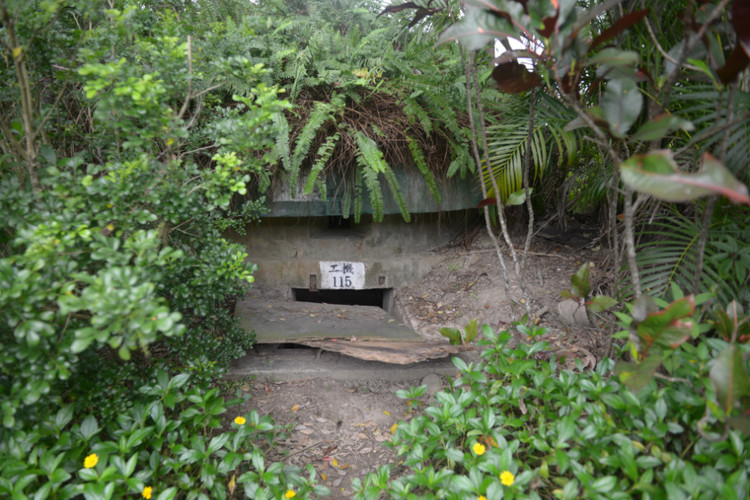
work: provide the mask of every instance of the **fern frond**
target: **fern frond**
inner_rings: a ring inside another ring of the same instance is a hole
[[[408,223],[411,219],[407,204],[402,192],[401,187],[393,171],[390,166],[386,164],[385,167],[384,175],[389,186],[391,192],[401,212],[404,221]]]
[[[331,118],[332,107],[327,103],[317,101],[300,133],[296,140],[294,150],[289,167],[290,183],[292,187],[296,186],[297,180],[302,162],[307,155],[312,144],[319,130],[323,124]]]
[[[431,194],[437,203],[440,203],[441,199],[440,191],[435,178],[431,170],[427,164],[422,151],[417,142],[413,137],[407,137],[407,143],[413,160],[426,182],[429,190]]]
[[[362,189],[363,180],[362,169],[356,169],[353,190],[354,188],[354,222],[359,224],[361,215],[363,203],[363,187]]]
[[[370,168],[364,167],[361,169],[363,179],[368,191],[370,202],[373,212],[373,218],[375,222],[380,222],[383,220],[384,210],[384,202],[382,190],[378,177],[378,173]]]
[[[344,219],[348,219],[351,213],[352,205],[352,192],[353,188],[350,184],[349,186],[344,179],[343,184],[344,184],[342,202],[342,216]]]
[[[335,148],[341,135],[338,132],[333,135],[328,137],[324,143],[317,149],[317,159],[313,165],[307,179],[304,190],[305,194],[310,195],[314,186],[323,187],[321,194],[321,198],[325,201],[326,197],[325,188],[325,183],[321,182],[317,182],[319,174],[323,171]]]
[[[461,179],[465,178],[467,171],[473,174],[475,170],[475,162],[471,157],[466,147],[452,147],[452,150],[455,155],[447,170],[446,175],[449,178],[453,177],[456,173],[459,173]]]
[[[402,100],[401,102],[403,111],[409,119],[411,123],[419,122],[427,135],[432,134],[432,122],[429,115],[422,106],[418,103],[416,99],[411,97]]]
[[[378,148],[376,143],[360,131],[356,131],[355,134],[358,147],[356,153],[357,162],[360,167],[358,170],[361,174],[368,191],[373,213],[373,217],[376,222],[382,221],[384,210],[384,203],[382,189],[378,177],[378,173],[384,173],[388,166],[383,157],[382,153]]]
[[[362,168],[369,168],[377,174],[385,171],[386,162],[383,157],[383,154],[378,147],[375,141],[360,131],[356,131],[355,134],[358,148],[357,151],[357,156],[358,162]]]
[[[291,169],[291,159],[289,143],[289,124],[285,117],[282,113],[275,113],[273,116],[273,122],[277,129],[278,130],[275,142],[275,152],[277,159],[280,159],[284,168],[288,173]]]

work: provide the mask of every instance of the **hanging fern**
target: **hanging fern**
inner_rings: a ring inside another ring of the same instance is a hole
[[[358,148],[357,154],[358,162],[362,168],[367,167],[377,174],[385,171],[386,163],[380,150],[374,140],[373,140],[360,131],[356,131],[355,135]]]
[[[382,188],[378,179],[378,173],[384,173],[389,168],[375,142],[360,131],[355,131],[358,148],[356,154],[357,162],[362,173],[362,177],[367,188],[373,212],[373,217],[376,222],[382,221],[384,213],[384,202]]]
[[[400,185],[393,171],[390,166],[386,164],[385,166],[384,175],[389,186],[392,194],[401,212],[403,218],[405,222],[410,222],[411,219],[407,204],[402,192]]]
[[[331,115],[334,110],[330,104],[318,101],[315,104],[313,109],[295,142],[294,152],[291,158],[289,169],[290,186],[296,186],[297,181],[301,164],[307,155],[312,144],[321,126],[331,118]]]
[[[273,122],[278,131],[275,143],[276,150],[275,151],[276,156],[281,160],[283,166],[286,171],[291,171],[291,159],[289,143],[289,126],[288,122],[282,113],[275,113],[273,117]]]
[[[407,140],[408,147],[410,151],[412,159],[419,170],[422,174],[427,184],[429,191],[437,203],[440,203],[441,197],[439,189],[436,180],[425,159],[422,150],[413,138],[409,137]]]
[[[318,180],[319,175],[324,169],[332,154],[337,144],[340,137],[340,133],[336,133],[328,137],[324,143],[318,148],[317,155],[317,159],[313,165],[307,179],[304,191],[307,195],[311,194],[313,187],[318,186],[321,197],[325,202],[326,194],[325,183]]]
[[[363,169],[356,169],[355,175],[355,179],[353,187],[354,189],[354,222],[359,224],[361,215],[363,203],[362,182],[363,184]]]
[[[403,106],[403,110],[412,123],[418,122],[429,136],[432,132],[432,121],[427,111],[420,105],[416,99],[421,93],[420,91],[416,91],[402,101]]]

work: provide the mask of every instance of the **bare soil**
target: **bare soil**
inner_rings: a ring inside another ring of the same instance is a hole
[[[436,251],[443,257],[438,265],[418,282],[397,291],[396,302],[401,315],[426,339],[443,339],[437,330],[444,326],[461,327],[474,318],[496,330],[509,328],[526,313],[528,304],[533,322],[548,329],[543,339],[549,342],[552,352],[565,356],[569,367],[575,367],[576,358],[587,368],[593,368],[598,360],[609,354],[611,334],[597,318],[581,320],[580,311],[560,308],[560,292],[570,287],[570,278],[584,262],[595,262],[591,278],[592,290],[609,281],[599,266],[603,253],[595,240],[588,239],[585,228],[577,227],[568,232],[546,231],[547,239],[536,237],[528,254],[525,269],[520,279],[515,277],[513,261],[507,250],[502,250],[510,279],[506,290],[504,275],[491,239],[482,230],[458,244]],[[241,381],[243,390],[252,396],[244,409],[271,415],[284,432],[278,446],[268,450],[268,459],[304,467],[310,463],[332,492],[331,499],[352,498],[351,481],[376,470],[381,465],[399,463],[395,450],[387,446],[393,425],[400,419],[407,420],[427,404],[431,398],[445,383],[444,378],[429,374],[425,379],[391,382],[375,379],[364,382],[321,379],[280,382],[261,380]],[[428,384],[428,392],[419,403],[411,406],[395,395],[396,390]],[[523,242],[520,238],[515,247],[521,250]],[[525,341],[517,335],[514,341]]]

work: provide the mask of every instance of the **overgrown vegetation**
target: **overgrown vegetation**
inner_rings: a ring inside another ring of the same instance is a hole
[[[747,1],[677,2],[520,1],[468,2],[463,13],[456,2],[407,2],[382,10],[380,3],[325,1],[0,0],[0,112],[0,415],[0,493],[11,498],[227,498],[311,497],[327,494],[313,471],[266,463],[262,451],[276,442],[273,422],[256,414],[236,415],[211,384],[254,340],[232,320],[232,303],[252,283],[252,257],[222,235],[229,226],[241,232],[263,212],[264,196],[276,183],[334,200],[345,218],[372,211],[375,221],[384,215],[384,189],[390,191],[406,221],[410,216],[393,168],[414,167],[425,178],[432,197],[443,178],[474,173],[496,212],[509,246],[503,206],[523,202],[533,223],[532,194],[561,212],[602,213],[618,283],[614,283],[623,360],[602,359],[594,372],[566,371],[546,354],[535,326],[515,325],[530,342],[511,346],[509,333],[484,330],[482,362],[475,366],[455,361],[462,374],[425,412],[398,426],[392,443],[404,460],[401,470],[385,467],[356,486],[361,497],[611,498],[744,498],[748,496],[749,373],[748,208],[725,201],[748,204],[748,53]],[[584,264],[566,296],[601,311],[615,300],[591,297]],[[473,322],[468,329],[445,331],[457,343],[469,342],[478,330]],[[507,51],[492,63],[484,47],[499,40]],[[413,401],[422,391],[416,387],[402,395]],[[508,96],[487,87],[492,78]]]

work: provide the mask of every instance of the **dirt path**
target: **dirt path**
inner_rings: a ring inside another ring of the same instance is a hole
[[[427,383],[432,395],[445,385],[445,378],[433,374],[423,378],[390,382],[385,380],[347,381],[320,378],[279,382],[247,379],[241,382],[244,391],[252,396],[244,409],[270,415],[286,433],[278,447],[269,450],[269,459],[303,467],[311,463],[332,493],[331,499],[344,499],[352,497],[351,481],[377,469],[380,465],[399,462],[395,451],[384,444],[390,439],[392,426],[400,419],[408,420],[414,411],[421,411],[395,395],[395,391]],[[425,338],[441,338],[437,330],[442,326],[462,327],[473,318],[496,329],[504,329],[524,314],[525,306],[517,278],[510,281],[510,295],[506,294],[503,274],[490,239],[481,235],[468,247],[458,246],[441,250],[441,263],[418,282],[397,291],[396,301],[405,318]],[[554,351],[565,353],[570,364],[577,358],[590,367],[609,349],[608,333],[594,325],[566,324],[564,314],[559,313],[560,292],[569,287],[571,275],[586,261],[598,262],[600,252],[590,248],[577,248],[537,238],[528,259],[527,270],[522,279],[526,287],[534,320],[550,330],[545,337]],[[592,289],[605,281],[595,268],[592,277]],[[421,408],[432,398],[429,394],[421,398]],[[512,273],[512,260],[506,254],[506,263]],[[324,353],[320,362],[325,363],[330,353]]]

